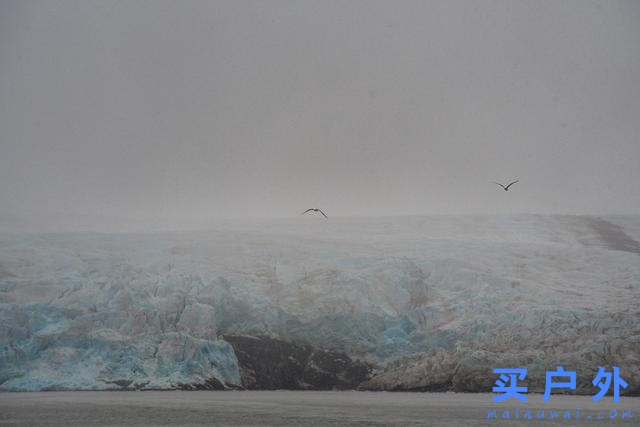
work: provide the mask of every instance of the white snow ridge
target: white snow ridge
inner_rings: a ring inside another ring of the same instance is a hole
[[[544,389],[545,372],[559,365],[578,373],[578,392],[594,394],[591,382],[600,367],[618,366],[628,386],[621,394],[640,394],[640,252],[637,244],[640,216],[606,217],[514,215],[508,216],[441,216],[389,218],[332,218],[320,221],[309,218],[251,223],[225,223],[210,231],[143,234],[78,233],[0,236],[0,390],[103,389],[161,389],[186,387],[241,388],[248,371],[230,336],[264,337],[342,354],[371,368],[358,389],[489,391],[495,381],[494,367],[527,367],[529,391]],[[313,364],[323,360],[316,351]],[[313,388],[306,378],[301,386]]]

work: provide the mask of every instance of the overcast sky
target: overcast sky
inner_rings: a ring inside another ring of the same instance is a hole
[[[272,217],[295,216],[308,207],[322,207],[330,216],[453,213],[640,213],[640,1],[274,1],[0,1],[0,214],[9,219],[36,215],[54,226],[57,217],[118,218],[155,221],[171,227],[211,218]],[[508,193],[491,183],[521,179]]]

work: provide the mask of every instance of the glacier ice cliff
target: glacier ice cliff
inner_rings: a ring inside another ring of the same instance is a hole
[[[0,235],[0,390],[227,388],[357,388],[377,390],[432,390],[489,391],[495,382],[494,367],[527,367],[530,391],[544,389],[544,372],[561,365],[578,373],[578,392],[590,394],[597,366],[618,366],[629,387],[622,394],[640,394],[640,254],[635,250],[640,233],[640,216],[594,218],[579,216],[512,215],[508,216],[433,216],[429,217],[301,219],[218,223],[210,231],[112,234],[70,233]]]

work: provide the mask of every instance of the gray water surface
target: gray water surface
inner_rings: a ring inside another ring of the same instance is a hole
[[[142,392],[53,392],[31,393],[0,393],[0,425],[51,426],[161,426],[173,425],[198,426],[448,426],[538,425],[542,426],[587,425],[613,425],[640,426],[640,398],[623,397],[619,403],[614,403],[611,397],[605,397],[595,404],[589,396],[551,396],[548,403],[542,402],[540,395],[530,395],[527,404],[513,398],[498,404],[493,403],[492,394],[350,392],[251,391],[219,392],[146,391]],[[495,409],[499,419],[487,418],[488,411]],[[560,411],[559,418],[550,419],[549,410]],[[526,409],[531,409],[532,421],[523,417]],[[537,411],[545,410],[545,418],[537,420]],[[630,410],[633,418],[622,418],[622,412]],[[505,411],[509,411],[512,419],[501,419]],[[562,419],[564,411],[570,411],[571,419]],[[610,419],[611,411],[617,411],[616,419]],[[577,420],[575,408],[581,408]]]

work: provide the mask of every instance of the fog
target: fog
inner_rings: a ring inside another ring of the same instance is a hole
[[[330,216],[356,216],[532,212],[536,213],[640,213],[640,141],[640,3],[632,1],[400,1],[135,1],[5,1],[0,2],[0,221],[5,229],[46,230],[75,229],[188,228],[219,219],[293,217],[309,207],[320,207]],[[505,182],[521,180],[506,193],[492,182]]]

